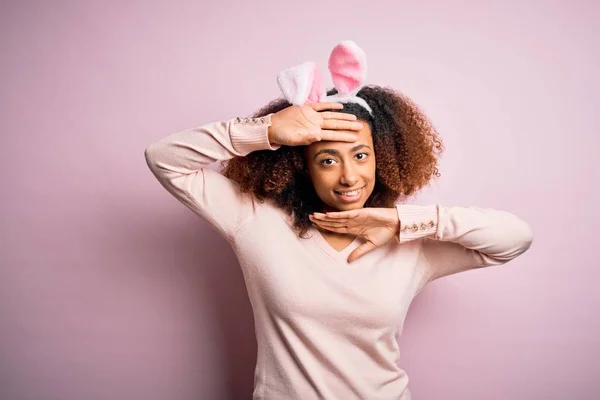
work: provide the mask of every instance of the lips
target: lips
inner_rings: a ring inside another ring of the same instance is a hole
[[[342,202],[346,202],[349,203],[354,202],[360,199],[364,186],[361,188],[349,191],[334,191],[336,195]]]

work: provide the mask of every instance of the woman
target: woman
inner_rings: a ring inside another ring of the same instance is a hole
[[[229,241],[240,263],[253,309],[258,347],[253,399],[409,399],[408,378],[399,365],[398,340],[410,302],[429,281],[461,271],[506,263],[526,251],[532,243],[532,231],[527,224],[509,212],[474,207],[416,206],[401,203],[437,176],[437,158],[442,149],[440,138],[416,105],[400,93],[376,86],[364,86],[364,60],[353,43],[342,43],[360,61],[357,81],[349,85],[337,73],[330,58],[330,69],[337,87],[326,95],[318,92],[319,79],[312,65],[281,72],[279,84],[286,98],[274,101],[250,118],[217,122],[171,134],[146,148],[145,156],[150,169],[168,191],[211,224]],[[205,167],[219,159],[227,164],[222,174]],[[300,82],[310,82],[303,92]]]

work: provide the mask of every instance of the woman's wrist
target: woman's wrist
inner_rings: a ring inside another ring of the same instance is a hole
[[[389,217],[390,222],[389,223],[390,228],[394,230],[393,231],[395,235],[399,235],[400,231],[401,222],[400,222],[397,210],[395,207],[393,207],[388,209]]]
[[[267,135],[269,143],[273,145],[280,145],[276,140],[275,131],[276,127],[274,127],[278,122],[278,118],[276,114],[276,113],[270,115],[270,124],[267,128]]]
[[[390,208],[383,208],[384,221],[383,225],[387,228],[391,230],[397,235],[399,234],[400,230],[400,222],[399,218],[398,213],[395,207]]]

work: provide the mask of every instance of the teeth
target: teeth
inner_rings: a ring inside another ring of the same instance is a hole
[[[354,190],[356,191],[346,192],[339,192],[340,194],[348,196],[354,196],[358,194],[360,190]]]

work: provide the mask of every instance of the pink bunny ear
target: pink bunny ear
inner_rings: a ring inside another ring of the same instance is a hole
[[[281,71],[277,77],[278,84],[285,97],[291,104],[298,105],[302,105],[308,102],[319,102],[324,93],[324,89],[320,72],[314,62],[305,62],[305,63]]]
[[[340,95],[346,95],[358,92],[364,84],[366,77],[366,56],[363,50],[353,41],[348,40],[340,43],[333,49],[329,59],[329,68],[334,84]]]

